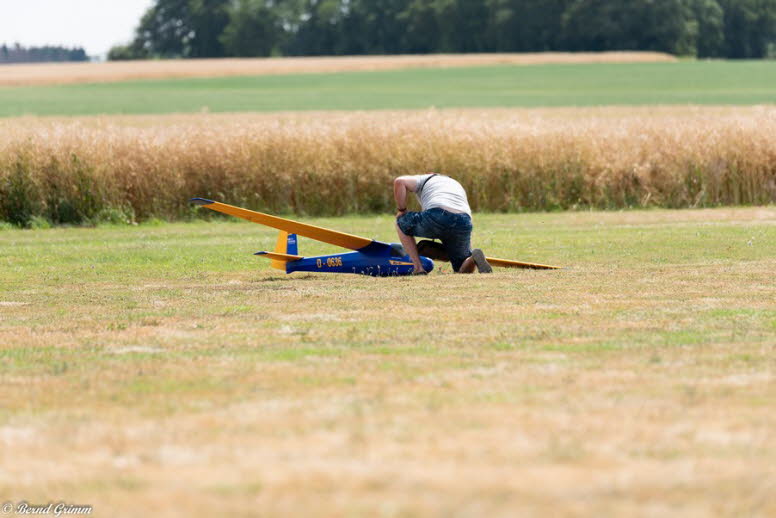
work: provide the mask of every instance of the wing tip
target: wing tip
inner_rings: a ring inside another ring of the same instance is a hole
[[[568,267],[535,263],[524,262],[506,259],[487,257],[486,258],[493,266],[510,268],[518,268],[540,270],[558,270],[565,269]]]
[[[190,199],[190,203],[201,206],[207,205],[215,203],[213,200],[195,197],[195,198]]]

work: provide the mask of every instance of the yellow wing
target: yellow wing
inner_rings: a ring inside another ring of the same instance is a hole
[[[359,250],[373,243],[373,239],[370,239],[299,222],[222,203],[200,198],[194,198],[190,201],[197,205],[204,206],[209,209],[234,216],[290,233],[293,233],[330,244],[354,250]]]
[[[547,265],[532,263],[523,262],[511,260],[488,257],[485,258],[492,266],[507,267],[519,268],[534,269],[562,269],[558,266]]]

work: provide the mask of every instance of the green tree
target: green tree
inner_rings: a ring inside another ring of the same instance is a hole
[[[453,52],[482,52],[488,50],[487,34],[489,14],[487,3],[483,0],[455,0],[441,6],[443,8],[439,10],[443,49],[448,49]]]
[[[731,58],[763,58],[768,54],[769,46],[776,43],[776,0],[718,0],[724,11],[725,56]]]
[[[776,51],[776,0],[549,0],[156,0],[143,16],[132,43],[112,48],[108,59],[128,59],[154,57],[194,57],[292,55],[431,53],[440,52],[649,50],[704,57],[758,58]],[[44,49],[37,59],[51,51]]]
[[[220,38],[230,20],[228,11],[232,0],[189,0],[188,7],[188,24],[191,28],[193,35],[189,42],[190,47],[189,54],[192,57],[206,58],[213,57],[221,57],[225,55],[224,48]]]
[[[711,57],[720,57],[724,55],[724,46],[725,42],[724,31],[724,13],[720,5],[717,0],[693,0],[691,5],[697,24],[697,56],[702,58]]]
[[[304,20],[296,32],[291,49],[294,54],[317,55],[335,55],[344,53],[345,41],[348,35],[343,29],[343,23],[347,13],[347,5],[341,0],[310,0],[305,7]]]
[[[485,0],[488,9],[489,23],[488,36],[490,40],[489,48],[500,51],[509,51],[528,52],[557,50],[561,49],[562,23],[563,14],[571,4],[573,0]]]
[[[186,57],[222,57],[224,52],[220,37],[229,20],[227,8],[231,0],[156,0],[153,6],[148,9],[142,17],[133,42],[125,48],[118,47],[111,54],[118,57],[135,56],[140,58],[151,57],[169,58]]]
[[[698,25],[689,2],[685,0],[632,0],[627,3],[616,0],[576,0],[565,12],[562,19],[566,48],[570,50],[602,51],[611,50],[643,50],[660,51],[683,55],[695,55],[697,51]]]
[[[351,0],[350,17],[358,22],[360,27],[359,46],[364,50],[363,54],[395,54],[407,52],[405,44],[406,23],[399,15],[408,8],[411,0]]]
[[[141,49],[139,52],[135,50],[131,44],[127,45],[114,45],[109,51],[106,58],[110,61],[114,61],[131,60],[142,59],[146,57],[146,53]]]
[[[433,1],[423,0],[413,0],[403,11],[397,14],[397,22],[404,27],[401,49],[402,53],[422,54],[427,53],[440,52],[441,29],[438,8]]]
[[[140,49],[147,56],[165,58],[184,57],[188,56],[189,42],[193,35],[193,30],[188,24],[188,0],[156,0],[156,3],[145,12],[136,31],[136,36],[131,46]]]
[[[229,22],[220,38],[227,55],[241,57],[269,56],[279,46],[283,32],[279,15],[266,0],[238,0],[229,10]]]

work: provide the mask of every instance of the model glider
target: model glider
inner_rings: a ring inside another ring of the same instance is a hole
[[[290,273],[298,271],[312,272],[351,273],[375,276],[385,276],[408,275],[413,271],[412,261],[400,244],[391,244],[295,221],[218,202],[201,198],[193,198],[191,202],[209,209],[234,216],[280,230],[275,250],[271,252],[264,251],[254,254],[270,259],[272,267]],[[352,252],[310,257],[298,255],[297,236],[302,236],[351,250]],[[542,269],[556,269],[560,267],[487,257],[488,262],[493,266],[519,268]],[[430,272],[434,266],[433,259],[421,255],[421,261],[425,270]]]

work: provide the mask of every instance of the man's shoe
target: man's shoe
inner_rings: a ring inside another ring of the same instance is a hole
[[[477,267],[479,273],[492,273],[492,268],[481,249],[474,249],[471,256],[475,263]]]

